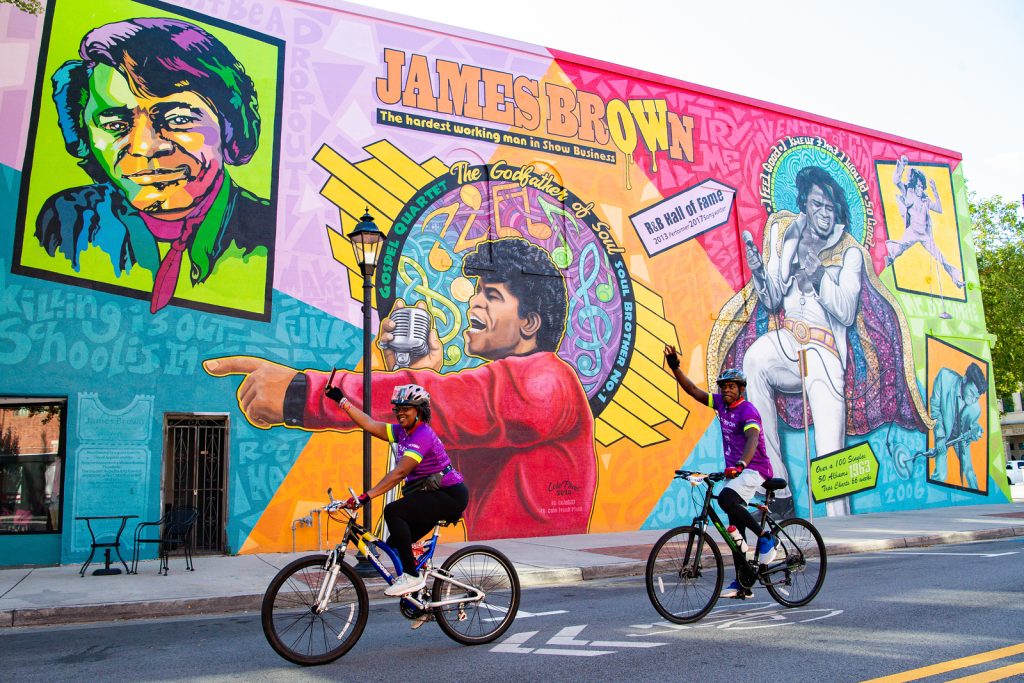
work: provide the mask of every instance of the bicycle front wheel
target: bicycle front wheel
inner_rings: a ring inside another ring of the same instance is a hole
[[[822,587],[826,573],[827,561],[825,545],[818,531],[810,522],[799,518],[790,518],[780,523],[777,532],[777,559],[761,577],[762,582],[773,599],[787,607],[797,607],[805,605],[813,599]]]
[[[475,588],[484,593],[483,599],[474,599],[474,593],[441,578],[435,579],[431,594],[433,602],[448,603],[434,608],[433,612],[438,624],[445,634],[461,644],[469,645],[489,643],[502,635],[513,624],[520,602],[520,583],[513,564],[501,552],[486,546],[469,546],[456,552],[443,563],[441,570],[455,581]]]
[[[648,595],[655,609],[666,619],[675,623],[689,623],[701,619],[713,608],[723,587],[724,567],[721,552],[710,536],[691,526],[683,526],[668,531],[657,541],[648,558],[645,575]]]
[[[330,576],[325,566],[328,555],[311,555],[296,560],[284,567],[271,582],[264,596],[261,611],[263,631],[271,647],[286,660],[305,666],[329,663],[342,656],[355,645],[364,630],[368,615],[368,599],[365,583],[345,562],[338,562],[338,574],[323,611],[318,610],[317,597]]]

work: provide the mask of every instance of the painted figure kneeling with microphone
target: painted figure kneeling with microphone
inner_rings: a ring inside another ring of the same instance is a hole
[[[357,497],[350,498],[344,505],[350,509],[359,508],[370,499],[384,494],[405,479],[403,497],[385,506],[383,514],[390,534],[387,543],[398,553],[402,566],[403,574],[384,591],[386,595],[397,597],[418,591],[425,586],[425,578],[416,571],[412,544],[424,536],[440,521],[458,521],[469,502],[469,491],[460,472],[454,469],[444,446],[429,424],[431,414],[430,395],[420,385],[410,384],[395,387],[391,400],[397,423],[386,423],[375,420],[354,405],[329,380],[324,394],[339,405],[360,428],[377,438],[397,445],[399,457],[396,466],[375,485]]]
[[[714,409],[719,416],[722,433],[726,477],[729,479],[718,496],[718,503],[742,538],[748,529],[756,536],[759,526],[747,506],[760,486],[774,474],[766,450],[759,411],[745,399],[746,379],[741,371],[732,368],[723,370],[716,381],[721,393],[711,394],[699,388],[682,372],[675,347],[666,345],[664,355],[669,369],[685,392],[702,404]],[[759,564],[768,564],[775,558],[776,540],[766,531],[757,541],[758,560]],[[752,593],[735,579],[720,595],[728,598],[746,598]]]

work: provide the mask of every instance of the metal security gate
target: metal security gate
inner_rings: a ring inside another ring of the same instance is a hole
[[[198,553],[224,552],[226,535],[226,449],[228,429],[228,416],[190,415],[167,415],[165,419],[165,444],[164,507],[193,506],[200,512],[195,526],[194,551]]]

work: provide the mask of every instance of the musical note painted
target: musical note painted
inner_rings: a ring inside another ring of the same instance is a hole
[[[577,358],[577,369],[585,377],[594,377],[602,372],[603,364],[602,354],[593,352],[599,351],[607,345],[611,338],[612,324],[608,313],[590,301],[591,287],[599,280],[601,273],[601,261],[596,243],[588,243],[581,252],[577,270],[580,282],[572,294],[569,306],[569,318],[572,323],[581,333],[573,337],[572,344],[585,352]]]

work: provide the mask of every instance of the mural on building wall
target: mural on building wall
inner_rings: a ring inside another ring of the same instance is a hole
[[[250,34],[232,36],[250,60],[245,66],[226,44],[198,24],[174,18],[140,16],[92,27],[70,4],[62,3],[50,14],[50,43],[44,45],[46,94],[36,98],[48,111],[40,117],[30,164],[37,172],[25,174],[23,193],[24,229],[18,232],[14,271],[149,300],[152,314],[171,303],[261,319],[269,318],[276,217],[275,203],[239,184],[232,169],[250,165],[262,143],[267,149],[251,174],[272,197],[276,140],[274,120],[277,72],[284,57],[278,42]],[[66,36],[85,26],[75,59],[67,59]],[[52,164],[55,141],[62,140],[67,156],[64,163]],[[259,72],[261,83],[271,86],[260,95],[247,69]],[[138,11],[153,10],[141,3],[132,3]],[[271,114],[265,123],[260,107]]]
[[[374,412],[386,412],[393,386],[415,382],[427,388],[436,407],[434,427],[473,492],[464,522],[471,539],[587,532],[597,484],[594,421],[619,388],[632,351],[634,304],[631,284],[618,247],[586,204],[556,182],[554,175],[503,162],[475,167],[461,161],[418,191],[391,225],[378,270],[376,294],[382,318],[377,339],[385,372],[373,377]],[[245,385],[239,391],[241,409],[257,425],[280,423],[312,429],[354,429],[344,412],[321,397],[326,374],[306,371],[307,404],[303,415],[289,416],[277,372],[288,372],[253,358],[223,358],[206,362],[211,374],[246,373]],[[348,396],[361,396],[361,374],[343,373],[335,381]]]
[[[866,184],[854,167],[818,144],[795,144],[785,140],[786,150],[774,164],[765,207],[769,214],[763,235],[763,248],[759,250],[750,233],[744,233],[745,257],[752,276],[748,284],[724,306],[709,344],[708,377],[716,376],[721,368],[742,366],[748,378],[747,397],[762,414],[766,446],[775,474],[793,482],[788,462],[794,454],[783,455],[778,429],[780,416],[791,428],[804,428],[804,396],[808,404],[807,426],[813,425],[815,452],[820,457],[843,449],[848,435],[864,435],[892,421],[908,429],[924,429],[927,419],[914,376],[908,326],[893,299],[878,279],[862,242],[871,242],[871,199],[856,189]],[[775,502],[777,513],[792,514],[794,507],[791,487],[786,487]],[[829,512],[849,513],[848,499],[838,498],[829,503]]]
[[[988,415],[988,363],[939,339],[927,337],[927,352],[929,411],[934,423],[928,441],[929,449],[924,453],[928,462],[927,470],[929,482],[964,489],[984,494],[988,488],[988,434],[987,421],[981,417]]]
[[[374,416],[387,419],[392,385],[414,381],[427,387],[435,401],[432,422],[472,490],[464,526],[445,530],[447,540],[665,528],[694,517],[689,492],[671,477],[680,466],[711,471],[723,465],[715,415],[695,408],[663,365],[665,344],[676,346],[686,375],[705,386],[725,365],[744,368],[777,473],[791,482],[778,513],[832,515],[1007,500],[1001,460],[990,396],[989,347],[967,231],[966,194],[958,154],[571,55],[465,32],[287,0],[181,1],[179,8],[142,0],[115,0],[85,12],[69,0],[52,0],[45,20],[19,16],[4,36],[40,56],[20,84],[0,89],[9,139],[0,140],[1,208],[11,228],[0,234],[0,376],[9,390],[86,398],[69,402],[67,480],[80,491],[116,486],[95,445],[81,436],[85,405],[103,405],[111,415],[142,399],[151,402],[153,430],[123,453],[139,516],[158,516],[167,454],[160,427],[168,414],[211,413],[229,418],[226,551],[266,552],[318,546],[314,529],[295,525],[334,491],[362,482],[361,433],[321,394],[330,371],[353,402],[362,405],[362,372],[372,372]],[[372,288],[372,367],[361,366],[361,279],[347,235],[367,209],[386,236]],[[66,511],[115,514],[106,499],[68,489]],[[371,480],[382,476],[389,458],[383,448],[373,453]],[[63,542],[65,560],[81,551],[70,537]]]
[[[889,237],[886,243],[886,263],[892,267],[897,290],[966,302],[966,294],[954,193],[948,164],[912,163],[905,155],[896,161],[876,161],[876,167]],[[892,173],[892,182],[885,182],[886,174]]]

